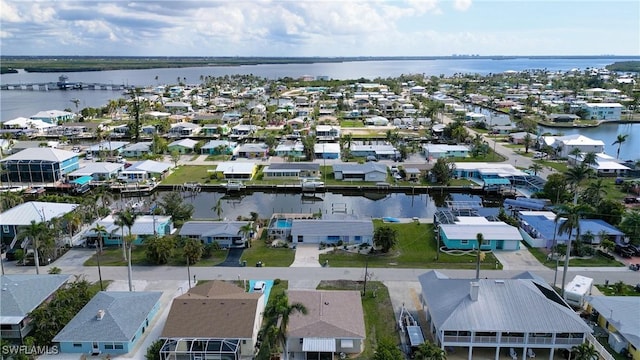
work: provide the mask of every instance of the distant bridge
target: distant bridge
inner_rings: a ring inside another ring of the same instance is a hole
[[[124,85],[97,83],[71,82],[47,82],[43,83],[31,83],[9,84],[0,84],[0,90],[11,90],[34,91],[68,90],[100,90],[123,91],[131,88]]]

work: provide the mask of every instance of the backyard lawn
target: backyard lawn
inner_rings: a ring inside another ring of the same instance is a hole
[[[438,268],[461,269],[475,269],[475,256],[469,255],[458,256],[441,253],[438,260],[436,260],[436,250],[437,246],[434,234],[434,228],[432,224],[421,224],[417,223],[403,224],[389,224],[375,219],[374,227],[388,226],[397,230],[398,234],[398,244],[387,254],[366,255],[344,250],[337,247],[334,251],[320,255],[320,263],[324,264],[327,260],[331,267],[364,267],[367,262],[369,267],[412,268]],[[485,258],[481,265],[481,269],[496,269],[496,259],[492,253],[487,253]]]
[[[399,333],[396,330],[396,321],[388,291],[382,282],[374,281],[369,281],[367,284],[367,295],[362,298],[366,335],[364,350],[356,359],[372,359],[376,346],[380,339],[390,339],[395,343],[400,343]],[[355,290],[362,291],[363,287],[363,283],[359,281],[353,281],[340,280],[336,281],[322,281],[317,288],[320,290]],[[375,297],[373,296],[375,288]]]
[[[288,267],[293,263],[295,255],[295,251],[289,248],[273,248],[266,243],[266,231],[263,231],[260,239],[252,241],[251,247],[244,250],[240,261],[246,261],[248,266],[255,266],[256,263],[260,261],[263,263],[263,266],[274,267]]]
[[[208,166],[198,165],[183,165],[174,170],[168,177],[164,179],[161,183],[165,185],[172,185],[176,184],[181,185],[188,182],[206,183],[211,182],[210,177],[210,173],[208,173],[208,170],[213,170],[217,166],[213,165]]]

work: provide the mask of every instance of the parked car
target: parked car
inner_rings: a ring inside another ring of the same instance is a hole
[[[374,156],[370,155],[366,157],[366,161],[369,162],[375,162],[379,160]]]
[[[253,291],[256,292],[264,292],[264,291],[266,287],[266,283],[263,281],[258,281],[254,284],[253,289]]]

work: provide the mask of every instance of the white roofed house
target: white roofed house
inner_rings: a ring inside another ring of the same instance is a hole
[[[469,147],[464,145],[458,145],[436,144],[423,144],[422,147],[422,151],[426,159],[430,160],[433,159],[443,158],[458,157],[464,158],[469,156]]]
[[[114,155],[119,154],[124,150],[125,146],[129,145],[129,142],[119,141],[113,141],[107,140],[93,145],[86,149],[86,153],[90,154],[98,158],[102,153]]]
[[[314,154],[317,159],[338,159],[341,157],[341,153],[340,144],[336,143],[315,143],[314,146]]]
[[[587,341],[593,331],[557,293],[541,278],[531,273],[526,272],[509,279],[452,279],[437,271],[430,271],[418,277],[422,290],[422,306],[426,313],[427,324],[421,324],[433,335],[435,344],[444,350],[466,353],[469,359],[474,359],[481,355],[479,351],[486,357],[486,351],[493,352],[496,359],[509,355],[513,358],[524,358],[533,357],[554,359],[554,354],[562,350],[568,350]]]
[[[335,219],[293,219],[291,223],[291,239],[293,243],[323,243],[334,244],[340,242],[347,244],[361,244],[365,243],[371,245],[373,242],[374,228],[371,220]]]
[[[181,102],[177,101],[175,102],[168,102],[164,104],[164,108],[169,112],[173,114],[191,112],[193,111],[191,104],[185,102]]]
[[[257,126],[255,125],[251,125],[239,124],[231,128],[231,136],[236,137],[247,136],[252,134],[256,132],[257,130]]]
[[[234,154],[242,158],[250,158],[248,159],[257,158],[261,158],[266,156],[268,151],[268,146],[264,143],[247,143],[239,146],[234,150]]]
[[[326,125],[317,125],[315,132],[316,136],[319,141],[333,141],[340,137],[341,132],[340,127],[336,126]]]
[[[264,179],[295,179],[316,178],[320,177],[320,163],[300,162],[286,162],[284,163],[273,163],[271,164],[263,170]]]
[[[622,176],[632,169],[628,168],[630,167],[625,166],[621,160],[615,158],[604,153],[596,153],[595,164],[588,164],[588,166],[594,170],[598,176]],[[584,159],[585,153],[580,153],[582,154],[576,156],[572,155],[568,155],[569,162],[573,164],[581,162]]]
[[[370,162],[364,164],[342,163],[333,165],[334,178],[337,180],[348,181],[360,181],[383,182],[387,179],[387,169],[386,165]]]
[[[597,120],[612,121],[616,121],[621,120],[621,115],[623,107],[620,103],[587,103],[583,105],[583,109],[587,112],[588,119]]]
[[[193,152],[195,148],[198,143],[198,141],[191,139],[186,138],[188,139],[185,139],[177,140],[169,144],[168,147],[169,152],[173,152],[175,151],[181,154],[189,153]]]
[[[120,172],[118,179],[127,182],[142,182],[155,179],[158,181],[165,177],[172,166],[171,164],[159,162],[151,160],[136,161],[129,167]]]
[[[278,144],[275,150],[276,156],[282,157],[301,158],[305,158],[304,147],[301,141],[297,141],[294,142],[290,141],[286,141]]]
[[[542,136],[537,140],[540,146],[548,145],[552,147],[556,150],[556,156],[562,158],[567,158],[574,149],[578,149],[584,153],[592,152],[597,153],[603,153],[605,143],[601,140],[595,140],[579,134],[571,134],[573,135],[561,136]]]
[[[217,155],[221,155],[223,154],[228,155],[232,154],[234,150],[237,146],[237,142],[232,142],[225,140],[210,140],[200,148],[202,154]]]
[[[111,179],[117,178],[120,171],[124,170],[124,164],[120,163],[104,162],[94,162],[90,163],[86,163],[87,165],[68,174],[68,180],[75,180],[82,177],[86,176],[90,176],[96,181],[103,181]]]
[[[493,219],[481,216],[462,216],[449,210],[441,210],[436,214],[437,224],[437,234],[440,238],[441,243],[449,249],[464,250],[472,250],[478,248],[477,241],[477,233],[483,234],[484,241],[480,245],[481,251],[506,250],[518,250],[523,239],[517,227],[512,226],[501,221],[492,221]],[[440,212],[447,212],[446,216],[442,216]]]
[[[73,120],[76,116],[76,114],[70,112],[58,110],[49,110],[45,111],[41,111],[31,116],[30,119],[35,120],[40,120],[46,123],[53,124],[57,124]]]
[[[399,152],[392,144],[366,145],[356,144],[352,144],[350,148],[351,155],[355,157],[363,157],[374,156],[378,160],[388,159],[393,160],[397,159],[401,156]]]
[[[128,145],[122,150],[121,154],[126,157],[131,157],[136,158],[141,157],[147,154],[153,154],[153,147],[152,149],[153,143],[151,142],[139,142]]]
[[[251,231],[245,231],[246,227],[254,225],[249,221],[188,221],[184,223],[179,232],[180,237],[198,240],[205,244],[217,243],[222,248],[244,248],[249,246],[251,240],[255,235],[255,231],[252,226]]]
[[[142,215],[135,218],[135,221],[131,229],[131,235],[135,237],[134,244],[138,245],[143,243],[145,237],[157,235],[162,236],[174,233],[175,229],[170,216],[150,215]],[[117,215],[110,215],[92,224],[91,229],[98,225],[103,225],[106,229],[106,234],[102,234],[102,240],[105,246],[112,245],[121,245],[123,236],[128,236],[128,228],[117,225]],[[84,235],[87,240],[95,240],[101,235],[89,229]]]
[[[20,226],[25,226],[30,225],[31,221],[35,221],[36,223],[49,221],[55,218],[60,218],[76,209],[78,204],[29,201],[18,205],[10,209],[0,213],[0,238],[3,244],[8,244],[10,249],[16,245],[18,231]]]
[[[228,162],[223,162],[218,164],[215,170],[216,175],[218,179],[237,180],[251,180],[257,171],[257,167],[255,163],[251,162],[244,162],[230,161]]]
[[[172,125],[169,131],[169,137],[184,137],[197,135],[201,132],[202,128],[201,126],[193,123],[185,122],[182,122]]]

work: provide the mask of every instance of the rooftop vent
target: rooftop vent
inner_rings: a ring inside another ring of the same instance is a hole
[[[105,310],[100,309],[100,311],[99,309],[96,315],[96,320],[102,320],[105,314]]]
[[[471,282],[470,285],[470,297],[472,301],[477,301],[478,299],[479,290],[480,284],[477,282]]]

